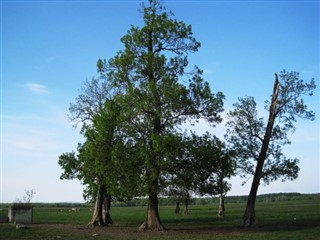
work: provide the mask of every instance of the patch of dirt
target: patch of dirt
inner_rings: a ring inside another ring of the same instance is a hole
[[[210,236],[225,235],[236,236],[241,234],[242,230],[240,228],[228,229],[201,228],[177,228],[167,229],[163,231],[156,232],[148,231],[139,231],[137,227],[121,227],[117,226],[99,227],[84,226],[70,225],[62,225],[62,227],[75,234],[83,234],[89,236],[96,234],[100,236],[106,235],[110,236],[119,237],[130,237],[140,239],[138,238],[143,238],[147,236],[165,236],[169,237],[170,236],[197,235],[201,234],[202,235],[212,235]]]
[[[174,228],[163,231],[156,232],[148,231],[139,231],[137,227],[124,227],[118,226],[94,227],[85,225],[69,224],[34,224],[28,226],[26,232],[29,236],[25,236],[21,239],[62,239],[91,239],[89,238],[98,239],[173,239],[185,239],[189,238],[206,239],[212,239],[212,237],[224,235],[233,236],[239,236],[243,231],[240,229],[222,229],[200,228]],[[9,230],[16,234],[18,233],[14,226],[8,225],[0,226],[0,230]],[[20,238],[23,235],[15,235]]]

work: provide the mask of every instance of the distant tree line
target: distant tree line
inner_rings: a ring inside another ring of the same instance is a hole
[[[320,193],[311,194],[289,193],[274,193],[272,194],[262,194],[257,196],[257,202],[265,202],[288,201],[300,201],[307,200],[320,199]],[[50,203],[40,202],[36,202],[31,205],[36,208],[90,208],[94,208],[95,204],[88,202],[82,203],[64,202]],[[134,199],[127,201],[112,201],[112,207],[138,207],[147,206],[148,203],[146,198]],[[190,197],[190,206],[204,205],[217,206],[219,202],[219,197]],[[247,194],[242,196],[228,196],[225,200],[225,204],[240,203],[246,203],[248,198]],[[176,206],[176,197],[159,197],[159,206]],[[7,209],[13,204],[9,203],[1,203],[0,207],[3,211],[3,209]],[[6,215],[8,213],[2,212]]]

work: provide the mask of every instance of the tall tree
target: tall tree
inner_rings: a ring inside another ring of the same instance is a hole
[[[170,151],[170,145],[165,143],[176,130],[178,126],[188,120],[195,121],[200,118],[204,118],[213,124],[221,121],[219,114],[223,109],[223,93],[212,94],[209,84],[203,80],[201,70],[197,67],[187,73],[188,60],[187,55],[197,51],[200,45],[192,35],[192,28],[184,23],[173,19],[172,14],[168,14],[159,0],[149,0],[149,6],[142,6],[144,24],[141,28],[132,26],[128,33],[120,39],[124,45],[124,50],[119,52],[116,56],[108,61],[98,61],[99,69],[102,76],[107,76],[118,90],[122,92],[124,96],[122,100],[123,113],[122,117],[126,123],[126,132],[140,150],[140,157],[143,161],[143,170],[145,174],[142,180],[149,200],[146,219],[139,229],[144,230],[162,230],[163,226],[160,220],[158,205],[158,194],[164,186],[160,183],[163,171],[169,164],[164,157],[164,152]]]
[[[237,162],[239,168],[244,176],[248,174],[254,175],[251,188],[242,222],[243,226],[251,226],[255,225],[256,218],[255,211],[255,202],[260,180],[267,184],[280,178],[284,181],[287,180],[292,180],[298,177],[299,167],[298,168],[299,159],[288,159],[282,152],[282,146],[290,143],[287,134],[296,130],[294,124],[298,118],[314,120],[315,116],[314,112],[308,110],[307,106],[303,100],[303,96],[311,96],[316,86],[313,78],[308,84],[299,78],[299,73],[295,72],[288,72],[284,70],[279,75],[275,74],[275,79],[272,97],[270,103],[268,100],[266,108],[270,111],[267,123],[263,122],[263,118],[258,118],[256,103],[253,97],[240,98],[238,103],[234,104],[235,110],[231,111],[228,115],[231,119],[227,124],[228,128],[226,137],[236,152]]]
[[[82,132],[86,140],[83,144],[79,144],[77,156],[74,152],[61,154],[58,162],[64,171],[61,176],[61,179],[70,179],[77,178],[87,185],[87,192],[91,198],[95,199],[95,208],[91,222],[92,225],[98,225],[103,226],[111,223],[110,212],[109,214],[111,197],[107,190],[111,186],[110,182],[114,182],[114,173],[112,157],[113,148],[117,145],[119,140],[117,136],[118,118],[120,109],[114,100],[107,100],[104,105],[104,108],[92,118],[92,122],[90,125],[84,124],[82,128]],[[95,193],[95,197],[91,195]]]
[[[113,173],[107,166],[110,168],[110,153],[106,153],[110,150],[110,141],[112,141],[112,134],[115,129],[115,111],[119,111],[114,107],[115,103],[114,100],[117,94],[106,77],[101,75],[99,78],[94,78],[84,81],[83,86],[79,89],[79,94],[73,103],[70,104],[68,118],[75,123],[75,127],[79,124],[82,126],[81,131],[86,140],[85,143],[78,145],[78,155],[73,152],[63,154],[59,156],[59,163],[64,171],[60,178],[63,179],[72,179],[77,178],[82,181],[85,186],[83,197],[87,200],[95,202],[95,209],[90,224],[103,226],[111,223],[111,218],[109,213],[111,197],[106,186],[106,172]],[[119,125],[118,119],[117,124]]]

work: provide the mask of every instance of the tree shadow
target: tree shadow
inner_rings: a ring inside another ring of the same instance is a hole
[[[270,221],[263,223],[257,225],[252,227],[244,227],[239,224],[232,222],[231,224],[230,220],[215,219],[211,218],[182,218],[177,221],[177,219],[172,219],[164,220],[163,223],[167,230],[167,231],[178,232],[188,232],[192,233],[197,232],[217,232],[226,233],[251,232],[270,232],[293,231],[298,231],[311,229],[316,228],[320,228],[319,219],[311,219],[295,220],[283,221],[285,220],[277,221]]]
[[[255,231],[266,231],[270,232],[285,231],[298,231],[315,228],[320,228],[320,219],[314,219],[310,218],[311,219],[296,220],[292,219],[294,220],[283,221],[285,220],[280,221],[276,221],[269,223],[258,225],[254,227],[247,229],[251,229]]]

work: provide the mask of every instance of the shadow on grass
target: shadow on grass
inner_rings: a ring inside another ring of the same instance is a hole
[[[258,231],[267,231],[271,232],[282,231],[298,231],[315,228],[319,228],[320,231],[320,219],[304,219],[302,220],[295,220],[281,221],[277,221],[259,224],[258,223],[256,227],[249,228]]]
[[[320,219],[315,219],[291,220],[285,221],[283,220],[279,221],[266,220],[265,222],[257,223],[257,225],[252,227],[243,227],[240,222],[233,219],[215,219],[211,218],[185,218],[164,220],[163,223],[168,231],[196,232],[224,232],[228,233],[237,232],[269,232],[298,231],[318,228],[318,231],[320,231]]]

